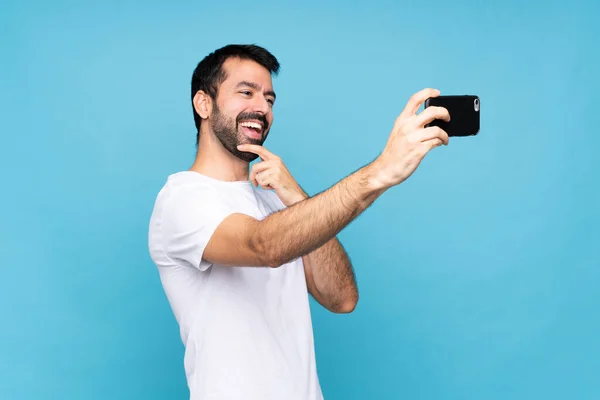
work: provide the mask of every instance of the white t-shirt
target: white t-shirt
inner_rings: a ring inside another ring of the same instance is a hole
[[[222,400],[323,400],[316,368],[312,325],[303,263],[301,257],[279,268],[259,267],[226,267],[209,263],[202,258],[203,252],[211,236],[223,219],[233,213],[243,213],[259,220],[285,207],[275,193],[254,187],[249,181],[227,182],[217,180],[188,170],[170,175],[157,197],[149,227],[149,246],[150,254],[158,269],[163,287],[180,328],[180,334],[185,347],[184,365],[191,400],[217,399]]]

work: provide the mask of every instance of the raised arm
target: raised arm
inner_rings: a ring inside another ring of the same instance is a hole
[[[438,127],[423,127],[435,119],[449,120],[448,112],[444,108],[430,107],[418,115],[419,106],[428,98],[438,96],[439,92],[432,89],[425,89],[413,95],[395,123],[385,148],[376,160],[345,178],[324,192],[271,215],[260,221],[242,214],[229,215],[218,227],[207,244],[203,257],[210,262],[231,266],[266,266],[277,267],[314,250],[330,240],[375,201],[385,190],[406,180],[416,169],[425,155],[432,149],[442,144],[448,144],[448,135]],[[239,149],[260,154],[261,146],[245,145]]]

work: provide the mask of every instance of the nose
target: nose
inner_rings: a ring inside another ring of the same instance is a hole
[[[253,111],[262,113],[262,114],[266,115],[271,111],[270,106],[267,100],[264,96],[260,95],[256,95],[258,96],[254,96],[253,107]]]

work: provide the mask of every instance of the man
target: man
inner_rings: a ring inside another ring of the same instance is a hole
[[[353,311],[358,301],[358,292],[351,264],[336,235],[387,189],[404,181],[412,174],[428,151],[449,141],[447,134],[437,127],[423,127],[436,118],[450,120],[444,108],[431,107],[417,115],[418,108],[427,98],[439,95],[438,90],[426,89],[415,94],[397,119],[384,149],[378,158],[320,194],[309,197],[292,178],[281,159],[262,146],[274,121],[273,108],[276,99],[271,76],[279,72],[278,60],[264,48],[251,45],[230,45],[217,50],[200,62],[193,74],[191,92],[198,147],[196,159],[190,169],[170,175],[157,197],[149,228],[149,250],[160,273],[161,281],[178,323],[185,348],[184,364],[191,399],[310,400],[323,399],[316,368],[308,293],[331,312],[346,313]],[[258,157],[262,159],[249,170],[249,163]]]

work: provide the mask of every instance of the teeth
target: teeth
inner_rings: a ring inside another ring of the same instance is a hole
[[[240,124],[242,126],[251,128],[260,129],[258,130],[262,129],[262,126],[260,124],[252,122],[244,122]]]

